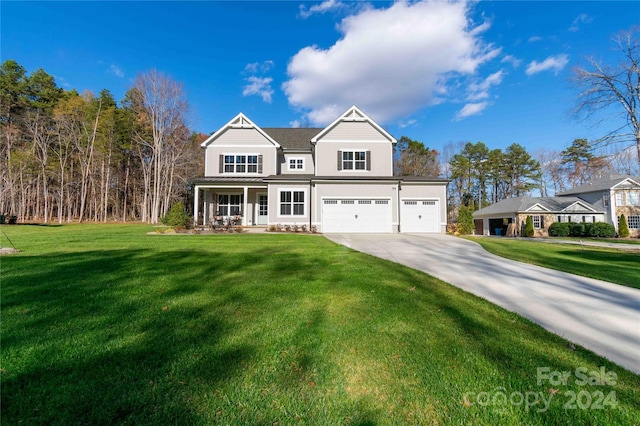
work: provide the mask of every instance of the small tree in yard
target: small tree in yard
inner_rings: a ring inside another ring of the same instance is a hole
[[[182,227],[186,227],[190,224],[190,219],[189,215],[185,211],[184,204],[181,202],[176,202],[170,209],[166,216],[161,219],[162,223],[169,226]]]
[[[618,230],[618,234],[620,238],[625,238],[629,237],[630,233],[626,219],[624,214],[622,214],[619,219]]]
[[[535,232],[534,229],[533,221],[531,217],[532,216],[527,216],[525,224],[525,228],[524,233],[526,237],[533,237]]]
[[[471,234],[474,228],[474,224],[472,212],[470,208],[466,206],[462,206],[459,210],[458,217],[458,231],[462,234]]]

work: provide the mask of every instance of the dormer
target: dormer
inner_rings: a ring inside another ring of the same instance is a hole
[[[316,167],[315,176],[338,177],[391,177],[393,173],[393,147],[397,140],[354,105],[349,110],[311,139],[311,143],[315,146]]]

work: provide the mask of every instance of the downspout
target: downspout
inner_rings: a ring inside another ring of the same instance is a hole
[[[401,180],[398,180],[397,187],[396,186],[397,196],[397,217],[398,229],[398,233],[401,233],[400,212],[401,207],[400,205],[400,201],[399,192],[401,188],[400,186],[401,184]]]
[[[313,195],[312,190],[313,186],[312,179],[310,179],[309,184],[309,227],[308,229],[310,233],[312,229],[312,224],[313,204]]]

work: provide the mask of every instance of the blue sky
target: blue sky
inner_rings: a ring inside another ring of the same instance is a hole
[[[324,126],[354,103],[398,138],[404,134],[440,151],[449,142],[483,141],[491,148],[503,148],[517,141],[533,153],[540,148],[561,150],[577,137],[595,138],[618,123],[609,122],[597,128],[570,118],[569,110],[576,97],[570,82],[572,66],[583,65],[588,55],[610,63],[615,57],[611,36],[640,23],[640,6],[635,2],[561,1],[545,2],[508,1],[452,2],[348,2],[329,0],[322,2],[279,1],[187,2],[1,2],[0,60],[14,59],[30,72],[40,67],[54,76],[60,87],[95,91],[108,88],[119,101],[137,74],[154,68],[183,83],[192,111],[191,128],[204,133],[213,132],[241,111],[264,128],[301,125]]]

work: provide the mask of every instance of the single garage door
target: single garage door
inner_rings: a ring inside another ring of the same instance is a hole
[[[391,199],[323,199],[322,210],[322,232],[327,233],[390,233],[392,229]]]
[[[402,200],[401,205],[401,211],[400,232],[427,233],[440,233],[439,214],[439,202],[436,200]]]

